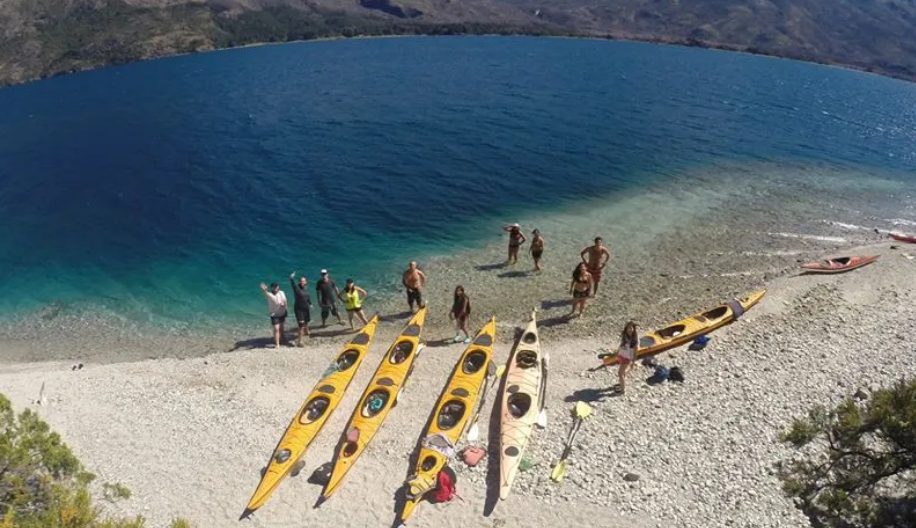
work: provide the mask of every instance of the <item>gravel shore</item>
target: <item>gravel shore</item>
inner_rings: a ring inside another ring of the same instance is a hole
[[[867,391],[916,374],[912,356],[916,343],[916,247],[884,242],[863,247],[844,246],[850,253],[882,255],[878,263],[841,276],[804,276],[788,269],[764,280],[769,295],[739,322],[715,333],[708,347],[696,353],[680,349],[659,356],[663,364],[681,366],[687,381],[650,386],[642,380],[650,374],[644,367],[635,367],[626,397],[609,397],[607,389],[616,382],[616,371],[588,370],[598,364],[591,350],[608,345],[608,332],[544,333],[552,359],[548,396],[549,426],[535,434],[526,456],[535,466],[518,477],[513,494],[488,514],[486,464],[474,469],[458,467],[460,501],[438,506],[422,504],[410,526],[529,526],[584,525],[616,527],[808,526],[808,521],[781,492],[772,464],[791,455],[777,440],[778,433],[815,403],[832,404],[862,389]],[[7,363],[0,367],[0,386],[17,408],[32,407],[58,431],[102,482],[121,482],[133,491],[131,499],[106,507],[111,512],[143,515],[157,528],[180,514],[201,527],[239,526],[236,520],[258,480],[258,472],[300,402],[345,338],[340,335],[306,349],[246,349],[186,359],[173,358],[104,364],[92,363],[73,371],[73,362]],[[394,322],[383,329],[341,406],[305,457],[303,474],[286,480],[248,526],[389,526],[394,518],[394,493],[409,471],[407,461],[429,411],[463,345],[432,343],[420,357],[403,399],[347,479],[346,485],[320,509],[311,508],[321,489],[304,478],[328,459],[356,399],[397,328]],[[596,411],[583,427],[570,460],[569,474],[561,485],[549,480],[551,463],[558,458],[570,423],[569,411],[576,400],[590,401]],[[652,321],[664,322],[713,305],[706,299],[723,295],[710,292],[697,298],[657,304]],[[520,318],[501,317],[497,360],[506,360],[513,327],[524,322]],[[43,384],[45,402],[35,404]],[[484,421],[481,439],[489,438]]]

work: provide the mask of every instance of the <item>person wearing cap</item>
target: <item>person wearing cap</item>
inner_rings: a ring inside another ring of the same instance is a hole
[[[529,252],[533,260],[535,271],[541,271],[542,269],[540,262],[545,246],[545,240],[538,229],[534,229],[532,232],[533,237],[529,248]]]
[[[425,306],[422,296],[422,290],[426,283],[426,277],[424,273],[418,269],[417,261],[410,261],[408,268],[402,275],[402,283],[405,288],[410,311],[414,312],[414,303],[420,308]]]
[[[521,225],[515,222],[514,224],[503,227],[504,231],[509,232],[508,255],[507,264],[516,264],[518,259],[518,254],[520,246],[527,240],[521,231]]]
[[[320,271],[320,278],[316,284],[316,291],[321,312],[322,323],[322,327],[325,327],[328,316],[332,313],[338,320],[338,324],[342,325],[344,324],[339,314],[337,307],[337,299],[340,293],[338,288],[325,268]]]
[[[368,294],[365,290],[357,286],[352,279],[347,278],[344,290],[338,294],[340,300],[344,303],[348,316],[351,329],[354,329],[353,316],[356,315],[364,325],[369,323],[362,310],[362,304]]]
[[[294,280],[296,273],[295,271],[289,275],[289,279],[294,295],[294,311],[299,331],[298,335],[297,346],[304,347],[303,338],[309,336],[309,328],[311,301],[308,289],[308,282],[305,276],[300,277],[298,282]]]
[[[269,314],[272,327],[274,343],[274,348],[279,348],[283,333],[283,328],[287,312],[287,300],[285,294],[280,288],[278,283],[275,282],[271,284],[269,290],[266,284],[260,283],[260,288],[268,303]]]

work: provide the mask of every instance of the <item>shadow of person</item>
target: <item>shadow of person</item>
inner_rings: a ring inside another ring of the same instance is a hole
[[[582,401],[587,403],[602,402],[608,398],[614,396],[617,392],[614,387],[609,387],[607,388],[589,388],[577,390],[564,398],[564,402],[573,402]]]
[[[561,324],[568,324],[572,319],[571,315],[565,314],[567,315],[557,316],[553,317],[544,319],[538,321],[538,325],[541,327],[550,327],[557,326]]]
[[[489,271],[506,268],[507,264],[506,262],[498,262],[500,263],[477,265],[473,268],[478,271]]]
[[[571,298],[564,298],[566,299],[545,300],[541,302],[541,309],[548,309],[561,307],[568,306],[572,305],[573,301]]]
[[[414,314],[408,310],[404,310],[406,311],[395,313],[396,314],[380,315],[379,320],[383,322],[389,322],[396,321],[408,318]]]
[[[502,278],[516,278],[525,277],[529,275],[528,271],[515,270],[513,271],[508,271],[498,274],[497,277]]]

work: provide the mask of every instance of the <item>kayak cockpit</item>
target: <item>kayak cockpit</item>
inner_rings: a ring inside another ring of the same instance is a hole
[[[341,372],[345,371],[354,365],[360,355],[359,351],[350,349],[345,351],[339,355],[336,361],[337,370]]]
[[[531,396],[525,393],[518,393],[510,395],[507,401],[507,409],[510,415],[516,418],[520,418],[524,416],[529,412],[532,403]]]
[[[368,395],[361,411],[362,416],[366,418],[370,418],[375,416],[383,410],[387,404],[390,398],[390,394],[388,390],[384,389],[376,389]]]
[[[437,418],[437,424],[439,428],[444,431],[451,429],[465,416],[466,408],[464,402],[457,400],[451,400],[442,406]]]
[[[526,350],[518,352],[516,359],[516,365],[521,368],[525,369],[535,367],[538,361],[538,356],[537,352],[530,350]]]
[[[317,396],[307,403],[299,417],[299,422],[304,425],[312,423],[323,416],[326,412],[330,404],[330,402],[328,398],[324,396]]]
[[[479,371],[484,366],[487,357],[486,353],[479,350],[475,350],[467,354],[462,364],[462,369],[465,374],[473,374]]]
[[[399,364],[405,361],[413,351],[415,345],[410,341],[405,340],[398,343],[394,346],[390,358],[390,362],[393,364]]]

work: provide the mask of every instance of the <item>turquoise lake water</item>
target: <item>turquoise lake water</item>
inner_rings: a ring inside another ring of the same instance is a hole
[[[257,291],[258,281],[284,281],[292,269],[316,279],[319,268],[329,267],[340,282],[352,275],[365,287],[393,292],[396,274],[409,259],[452,253],[479,243],[515,215],[563,207],[585,197],[605,196],[613,208],[615,193],[692,171],[744,163],[787,163],[879,171],[905,178],[916,169],[916,85],[866,74],[784,60],[706,50],[619,42],[538,38],[444,37],[330,41],[260,47],[172,58],[78,74],[0,90],[0,317],[20,317],[45,310],[107,310],[137,321],[173,326],[223,324],[263,318],[264,304]]]

